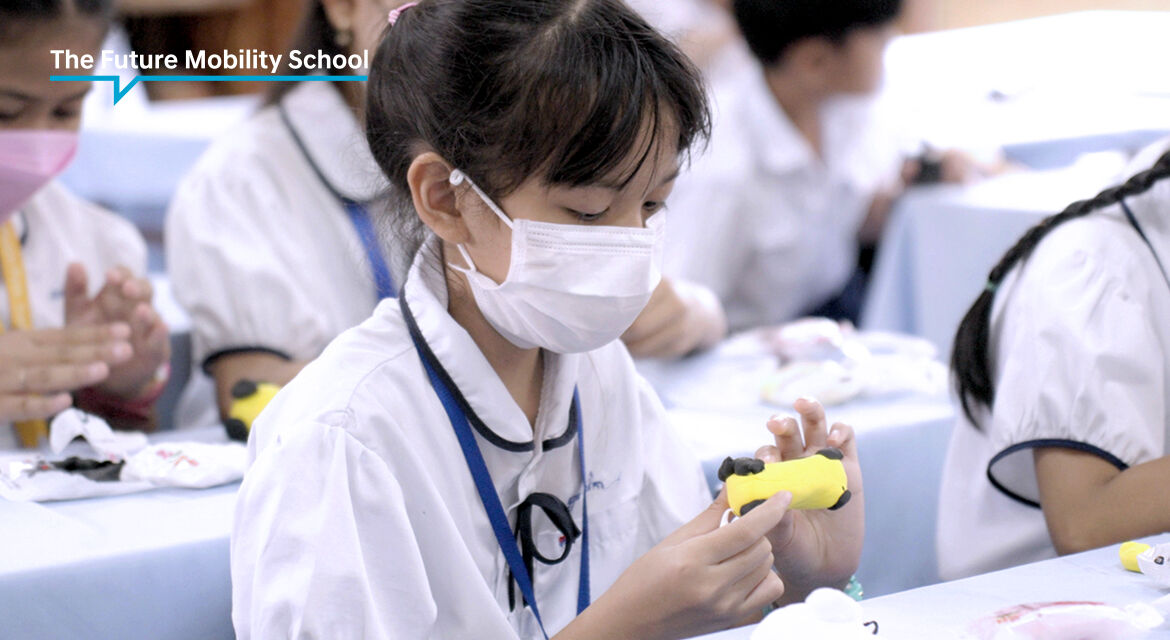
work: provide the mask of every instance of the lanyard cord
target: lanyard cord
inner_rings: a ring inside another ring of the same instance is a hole
[[[399,303],[412,338],[432,387],[438,396],[451,423],[480,498],[488,517],[498,544],[510,569],[511,577],[519,587],[524,601],[528,603],[544,637],[548,638],[536,600],[533,586],[530,554],[548,564],[555,564],[566,559],[576,536],[569,534],[576,530],[564,504],[549,494],[534,493],[525,501],[528,526],[527,539],[531,539],[530,520],[532,507],[559,509],[551,506],[554,499],[565,511],[554,518],[554,524],[566,535],[565,549],[561,557],[549,562],[536,550],[534,541],[523,553],[511,528],[464,410],[459,401],[462,397],[457,388],[447,383],[450,379],[429,350],[403,295],[399,295]],[[578,616],[590,603],[587,484],[580,406],[578,390],[574,389],[571,420],[575,422],[582,487],[582,521],[580,536],[582,546],[577,609]],[[523,514],[518,514],[517,525],[518,531],[522,525]],[[562,520],[568,516],[568,527]]]
[[[282,103],[277,108],[282,122],[302,155],[320,182],[332,196],[342,204],[361,241],[373,274],[378,300],[395,297],[395,286],[376,231],[366,206],[342,194],[331,184],[315,161],[290,119]]]

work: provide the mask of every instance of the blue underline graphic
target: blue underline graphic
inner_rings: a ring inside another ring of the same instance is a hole
[[[123,88],[121,84],[121,77],[116,75],[50,75],[50,81],[78,81],[113,82],[115,106],[138,82],[208,81],[213,82],[302,82],[306,81],[329,82],[365,82],[369,77],[365,75],[199,75],[134,76]]]

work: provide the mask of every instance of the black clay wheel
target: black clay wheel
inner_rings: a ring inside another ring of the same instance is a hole
[[[244,422],[235,418],[230,418],[224,422],[225,428],[229,437],[234,440],[246,442],[248,438],[248,429]]]
[[[258,386],[255,382],[245,379],[241,379],[234,384],[230,390],[231,396],[235,399],[240,399],[248,397],[257,392]]]
[[[756,458],[743,457],[734,460],[734,474],[742,476],[753,475],[764,471],[764,462]]]
[[[722,482],[726,482],[727,478],[731,476],[734,472],[734,459],[728,456],[721,464],[717,473],[718,478]]]
[[[742,517],[755,508],[763,504],[764,504],[765,500],[756,500],[747,503],[742,506],[740,512],[740,516]]]
[[[848,503],[851,497],[851,493],[849,490],[845,490],[835,504],[829,508],[830,511],[839,509],[844,506]]]
[[[840,460],[844,457],[842,452],[838,449],[834,447],[827,447],[817,452],[817,454],[833,460]]]

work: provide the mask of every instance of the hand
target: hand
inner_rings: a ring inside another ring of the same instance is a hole
[[[720,341],[726,333],[726,322],[720,302],[711,291],[695,284],[663,278],[640,315],[622,337],[632,355],[639,357],[673,358],[682,356],[695,350],[712,346]]]
[[[742,622],[782,595],[785,586],[773,570],[772,547],[765,534],[776,526],[785,514],[792,495],[783,491],[739,519],[723,527],[718,526],[728,506],[723,494],[703,513],[676,531],[633,563],[601,597],[567,629],[564,638],[589,637],[626,638],[680,638],[725,628]]]
[[[803,423],[803,443],[801,429],[794,418],[771,419],[767,426],[775,438],[775,445],[762,447],[756,453],[756,457],[767,462],[772,462],[807,457],[826,447],[841,449],[851,497],[846,505],[835,511],[820,510],[792,511],[767,535],[772,543],[778,571],[788,587],[785,600],[802,601],[809,592],[821,586],[844,587],[859,563],[864,535],[864,496],[855,438],[851,427],[837,422],[829,433],[823,407],[816,400],[799,399],[794,406]]]
[[[107,272],[105,284],[94,298],[88,298],[87,273],[82,265],[75,263],[68,266],[65,287],[65,317],[67,326],[91,326],[113,322],[125,322],[130,328],[129,342],[132,348],[132,356],[125,361],[113,366],[107,378],[96,388],[105,393],[130,400],[142,394],[146,386],[153,381],[157,371],[170,357],[169,330],[151,304],[153,292],[149,280],[135,277],[126,267],[116,267]]]
[[[0,422],[49,418],[70,406],[73,402],[69,392],[103,382],[109,374],[111,366],[124,362],[132,356],[132,349],[129,343],[130,329],[124,323],[110,325],[17,331],[0,334]]]

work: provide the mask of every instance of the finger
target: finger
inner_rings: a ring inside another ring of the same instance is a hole
[[[726,489],[724,488],[710,505],[701,513],[693,519],[666,537],[663,542],[669,544],[678,544],[719,528],[722,519],[729,506],[726,496]]]
[[[777,525],[785,514],[792,498],[792,494],[784,490],[775,494],[763,503],[729,524],[703,535],[702,560],[713,565],[739,553],[754,544]]]
[[[771,567],[774,560],[771,545],[767,537],[763,537],[746,549],[720,563],[719,568],[724,577],[725,582],[730,583],[737,582],[745,577],[756,573],[760,567]],[[762,576],[756,578],[757,583]],[[754,586],[755,582],[748,586]]]
[[[133,349],[129,342],[122,340],[116,340],[103,343],[89,344],[75,344],[61,343],[39,347],[32,359],[32,363],[43,364],[86,364],[94,362],[103,362],[113,365],[120,364],[130,359],[133,355]]]
[[[825,447],[827,443],[827,422],[823,407],[818,401],[808,398],[801,398],[796,401],[794,407],[801,416],[804,432],[805,450],[818,450]]]
[[[67,392],[48,396],[29,394],[0,395],[0,421],[13,421],[46,419],[68,408],[72,403],[72,398]]]
[[[731,584],[728,591],[736,600],[735,605],[742,605],[747,599],[765,579],[768,574],[774,574],[772,556],[770,551],[767,556],[761,559],[746,572]]]
[[[123,322],[85,326],[75,326],[58,329],[43,329],[29,332],[29,337],[34,344],[42,346],[60,345],[75,346],[89,346],[114,341],[125,341],[131,337],[131,327]]]
[[[130,300],[134,300],[142,302],[149,302],[153,294],[152,285],[149,279],[145,278],[130,277],[126,279],[121,290],[124,297]]]
[[[75,262],[68,265],[66,273],[64,292],[64,301],[66,322],[72,321],[84,313],[89,303],[88,294],[88,277],[83,265]]]
[[[109,376],[109,366],[101,361],[82,364],[71,364],[25,367],[15,367],[0,374],[0,393],[29,394],[39,394],[71,391],[100,383]]]
[[[775,571],[769,571],[751,593],[745,598],[744,605],[746,611],[751,612],[757,611],[779,600],[785,592],[785,586],[780,576]]]
[[[828,439],[828,445],[840,449],[846,456],[857,457],[857,446],[855,433],[852,427],[843,423],[835,423],[830,432]]]
[[[767,424],[768,429],[772,432],[779,455],[779,461],[801,457],[804,452],[804,445],[799,427],[795,419],[791,417],[778,418],[774,416]]]
[[[756,450],[754,457],[766,463],[779,462],[783,460],[779,448],[773,445],[765,445]]]

